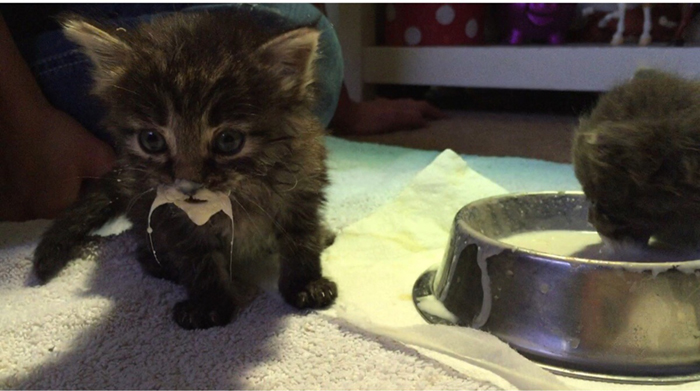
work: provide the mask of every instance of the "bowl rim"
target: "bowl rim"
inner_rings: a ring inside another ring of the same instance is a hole
[[[515,192],[486,197],[471,202],[462,207],[455,218],[454,225],[460,224],[470,236],[490,246],[499,247],[517,254],[525,253],[536,257],[541,260],[552,261],[560,263],[575,264],[579,266],[590,266],[641,272],[649,270],[653,271],[661,269],[665,271],[671,269],[691,269],[691,273],[700,268],[700,258],[682,261],[659,262],[629,261],[622,261],[600,260],[553,254],[516,246],[485,235],[467,223],[462,223],[457,217],[465,210],[501,199],[508,199],[526,196],[530,197],[545,196],[575,196],[586,197],[584,191],[540,191],[536,192]]]

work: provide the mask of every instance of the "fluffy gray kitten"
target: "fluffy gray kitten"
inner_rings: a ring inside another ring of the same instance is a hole
[[[653,70],[644,70],[637,73],[634,78],[604,94],[590,114],[582,117],[575,133],[573,148],[573,162],[576,176],[582,185],[583,190],[592,203],[588,219],[602,235],[612,239],[646,244],[652,236],[680,246],[697,246],[699,236],[698,223],[700,219],[700,82]]]
[[[244,12],[232,10],[213,13],[182,13],[161,17],[133,28],[118,28],[73,15],[62,19],[65,35],[80,46],[94,64],[94,92],[109,109],[103,124],[117,143],[118,160],[115,169],[49,227],[34,253],[34,271],[43,282],[50,280],[83,248],[91,231],[124,212],[132,222],[138,245],[138,259],[148,273],[185,285],[189,297],[174,307],[174,320],[185,329],[213,327],[228,324],[241,304],[241,287],[255,280],[261,280],[260,267],[277,274],[279,292],[288,303],[299,308],[320,308],[332,304],[337,294],[336,284],[321,275],[320,254],[326,243],[320,215],[327,183],[323,127],[312,113],[314,101],[314,64],[320,32],[310,26],[282,32],[260,26]],[[202,226],[195,225],[182,210],[170,203],[154,210],[152,217],[153,243],[158,259],[153,255],[147,232],[148,213],[159,185],[176,185],[183,193],[194,196],[200,188],[230,194],[235,226],[232,265],[229,260],[231,229],[229,218],[220,212]]]

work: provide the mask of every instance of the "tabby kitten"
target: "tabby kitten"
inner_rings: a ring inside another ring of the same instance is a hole
[[[325,200],[323,191],[328,182],[325,162],[324,129],[312,112],[314,100],[314,67],[320,31],[307,27],[278,32],[260,26],[243,12],[232,10],[213,13],[185,13],[169,15],[131,28],[117,28],[72,15],[62,21],[66,36],[80,46],[94,64],[94,92],[109,108],[103,124],[117,142],[118,161],[114,170],[99,180],[99,184],[54,222],[44,234],[34,254],[34,270],[43,283],[54,277],[69,261],[79,255],[91,232],[124,212],[132,223],[138,246],[138,259],[147,273],[185,285],[189,297],[174,307],[174,320],[185,329],[217,327],[229,323],[240,306],[242,285],[264,280],[263,270],[272,274],[285,301],[298,308],[319,308],[331,305],[337,296],[336,284],[321,275],[320,255],[325,241],[320,212]],[[150,209],[160,185],[176,186],[179,191],[192,197],[201,188],[230,195],[236,237],[231,249],[232,227],[227,216],[219,212],[202,226],[195,225],[180,208],[168,203],[152,211],[152,251],[147,230]]]
[[[634,78],[603,95],[591,113],[582,117],[574,138],[573,161],[576,175],[592,204],[589,213],[589,220],[603,236],[616,240],[646,244],[652,236],[682,246],[697,246],[700,232],[698,224],[700,220],[700,82],[687,80],[660,71],[644,70],[637,73]]]

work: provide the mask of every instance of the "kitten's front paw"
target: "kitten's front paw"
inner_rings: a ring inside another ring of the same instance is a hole
[[[309,283],[299,291],[283,293],[286,301],[292,305],[300,309],[309,308],[315,308],[315,309],[328,307],[334,302],[337,296],[337,287],[334,282],[324,277]]]
[[[235,308],[234,304],[225,305],[221,305],[215,308],[193,300],[186,300],[176,304],[173,311],[174,319],[177,324],[181,327],[188,330],[195,329],[205,329],[217,326],[223,326],[227,324],[232,320]]]

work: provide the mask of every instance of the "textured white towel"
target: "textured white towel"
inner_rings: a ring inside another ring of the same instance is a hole
[[[31,275],[31,255],[40,234],[48,222],[0,225],[0,388],[168,388],[337,389],[498,389],[493,383],[472,378],[390,339],[365,332],[340,319],[317,313],[299,313],[285,304],[275,295],[265,294],[255,299],[239,318],[227,327],[196,331],[186,331],[178,328],[171,319],[170,311],[174,304],[185,297],[184,289],[173,284],[145,276],[132,255],[132,244],[128,234],[103,239],[97,252],[71,263],[57,278],[44,286],[37,286]],[[342,152],[331,158],[333,186],[329,211],[334,228],[340,228],[343,223],[358,220],[394,194],[424,163],[425,153],[405,152],[421,159],[408,159],[410,168],[400,164],[394,168],[370,164],[371,156],[354,156],[363,162],[354,169],[343,163]],[[352,185],[360,177],[383,183],[368,194],[369,186],[352,196],[358,187]],[[380,179],[372,174],[393,172],[393,177]]]

